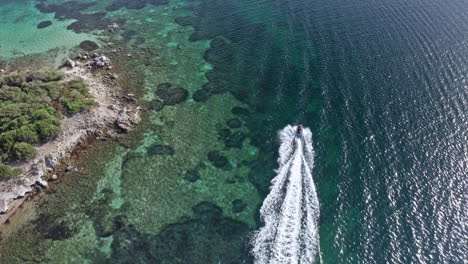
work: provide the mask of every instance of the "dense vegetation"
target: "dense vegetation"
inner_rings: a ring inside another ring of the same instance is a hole
[[[60,130],[60,117],[69,116],[81,111],[95,102],[89,98],[88,89],[81,79],[64,81],[62,74],[55,72],[28,72],[26,73],[13,73],[8,75],[0,76],[0,179],[17,175],[19,171],[1,163],[7,161],[22,161],[34,158],[36,151],[32,144],[43,143],[55,137]]]

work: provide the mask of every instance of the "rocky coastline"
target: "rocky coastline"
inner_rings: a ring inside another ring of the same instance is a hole
[[[137,100],[133,94],[127,94],[117,85],[118,74],[111,72],[112,66],[109,58],[103,54],[81,54],[72,59],[67,59],[61,71],[65,74],[65,78],[82,78],[88,86],[95,103],[91,108],[67,118],[61,120],[61,131],[57,137],[46,143],[36,147],[37,154],[34,160],[20,164],[10,164],[23,169],[23,173],[19,176],[0,183],[0,228],[7,220],[16,211],[37,186],[47,188],[48,182],[57,180],[59,176],[56,170],[59,165],[65,163],[74,149],[90,137],[102,139],[116,138],[132,129],[141,120],[141,110]],[[68,166],[66,170],[74,171],[78,169]]]

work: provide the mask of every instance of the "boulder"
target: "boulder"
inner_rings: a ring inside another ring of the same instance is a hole
[[[0,213],[3,213],[7,211],[8,209],[8,204],[7,200],[3,199],[0,199]]]
[[[108,66],[110,66],[110,60],[107,56],[103,55],[96,54],[97,56],[92,59],[94,60],[92,60],[85,65],[88,66],[102,68]]]
[[[131,122],[128,118],[129,117],[119,117],[121,118],[117,119],[115,123],[117,128],[121,130],[122,132],[127,133],[132,127],[133,126]]]
[[[67,58],[64,64],[64,66],[71,67],[69,68],[74,68],[76,65],[75,61],[74,61],[69,58]]]
[[[46,156],[45,156],[44,160],[45,162],[46,168],[54,169],[58,162],[56,157],[55,157],[50,154]]]

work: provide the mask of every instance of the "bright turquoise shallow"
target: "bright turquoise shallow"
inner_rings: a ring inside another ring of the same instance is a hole
[[[468,257],[468,233],[466,229],[468,109],[467,79],[468,5],[462,0],[439,2],[435,1],[309,0],[234,1],[208,0],[154,2],[145,6],[143,1],[108,1],[92,6],[82,13],[102,12],[111,3],[143,3],[143,6],[107,10],[106,17],[112,21],[125,20],[125,26],[117,35],[100,37],[117,42],[134,55],[126,65],[133,78],[132,88],[140,92],[147,107],[152,109],[147,120],[121,144],[108,144],[76,163],[84,172],[78,177],[67,175],[51,194],[37,200],[22,230],[0,243],[1,263],[129,263],[251,263],[248,240],[252,231],[259,226],[258,209],[266,195],[277,164],[276,132],[288,124],[301,123],[312,129],[316,159],[313,173],[320,204],[320,244],[323,263],[464,263]],[[65,28],[74,20],[57,21],[51,13],[41,13],[34,7],[35,1],[0,1],[0,13],[4,12],[0,33],[15,29],[22,34],[0,39],[0,59],[47,51],[45,47],[69,49],[84,39],[96,39],[98,32],[75,33]],[[187,90],[190,98],[181,104],[157,108],[157,86],[164,83]],[[36,21],[51,20],[53,25],[43,30],[61,41],[25,43],[27,36],[37,34]],[[34,20],[18,19],[24,14],[31,14]],[[26,253],[10,249],[21,246],[28,249]]]

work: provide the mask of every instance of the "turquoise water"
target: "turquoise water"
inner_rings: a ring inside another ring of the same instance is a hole
[[[110,52],[107,41],[126,50],[121,54],[113,55],[129,90],[138,93],[149,112],[139,127],[120,142],[99,143],[75,161],[81,173],[64,175],[59,182],[27,205],[15,231],[7,232],[0,243],[0,256],[3,263],[251,263],[249,239],[253,230],[260,227],[259,210],[277,168],[277,131],[289,124],[301,123],[312,129],[316,156],[313,174],[320,204],[320,249],[323,263],[464,263],[468,251],[464,212],[466,197],[467,110],[466,75],[468,21],[466,15],[468,6],[459,0],[448,3],[425,1],[394,1],[382,3],[375,1],[267,1],[243,0],[235,2],[215,0],[176,1],[81,1],[71,4],[64,1],[46,1],[36,8],[37,1],[4,1],[0,2],[0,12],[6,13],[0,32],[14,29],[25,34],[12,34],[0,40],[0,60],[22,60],[24,53],[34,59],[53,47],[68,52],[84,39],[95,40],[104,52]],[[50,44],[47,38],[28,43],[24,37],[45,32],[61,39]],[[117,22],[122,28],[112,33],[107,32],[106,24]],[[36,24],[44,20],[53,21],[51,26],[39,30]],[[176,93],[185,100],[176,100],[168,94]],[[11,43],[23,43],[18,52]],[[35,19],[22,20],[23,13]]]
[[[67,54],[69,50],[78,45],[80,42],[88,39],[95,40],[97,36],[85,33],[77,34],[65,28],[74,21],[70,20],[61,21],[53,19],[54,15],[47,13],[42,13],[33,6],[37,3],[33,1],[0,1],[0,21],[1,25],[0,30],[1,41],[0,50],[0,58],[5,59],[9,59],[35,53],[42,53],[51,50],[58,49]],[[36,28],[38,24],[43,21],[50,21],[53,20],[52,25],[41,29]],[[62,55],[59,59],[63,59],[67,55]]]

